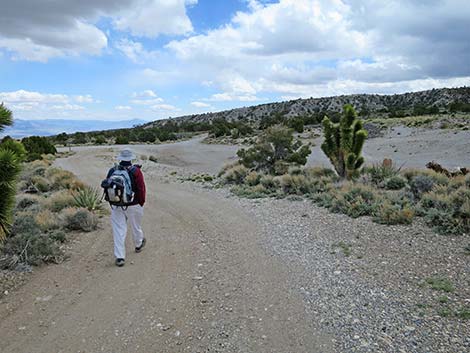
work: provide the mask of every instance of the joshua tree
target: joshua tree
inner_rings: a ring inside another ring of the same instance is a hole
[[[343,114],[338,124],[332,123],[326,115],[323,121],[324,134],[325,140],[321,146],[322,150],[329,158],[339,176],[343,178],[351,179],[357,176],[361,167],[364,163],[364,159],[361,155],[362,149],[368,133],[363,128],[362,121],[358,120],[354,108],[350,105],[345,105],[343,109]]]
[[[11,225],[13,208],[14,207],[16,190],[16,180],[20,172],[20,162],[18,157],[15,152],[8,148],[2,148],[0,145],[0,165],[2,166],[0,169],[0,242],[4,239],[8,233]],[[3,131],[4,127],[12,124],[12,113],[2,104],[0,104],[0,132]]]

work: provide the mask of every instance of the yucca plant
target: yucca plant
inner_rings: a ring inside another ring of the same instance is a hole
[[[91,211],[101,209],[101,196],[97,189],[90,187],[86,187],[79,190],[73,194],[73,197],[75,202],[75,206],[81,208],[85,208]]]
[[[0,241],[3,241],[8,234],[11,226],[13,215],[13,210],[15,205],[16,181],[21,170],[21,165],[20,160],[13,150],[6,148],[0,148],[0,165],[2,166],[0,169]],[[0,106],[0,132],[3,131],[4,127],[12,124],[12,113],[2,103]]]
[[[341,119],[338,124],[332,123],[326,115],[322,122],[323,126],[325,139],[321,148],[330,160],[336,171],[340,177],[350,179],[357,177],[364,162],[364,158],[361,154],[364,143],[367,137],[367,131],[363,129],[363,122],[357,119],[357,115],[354,109],[351,105],[345,105]]]

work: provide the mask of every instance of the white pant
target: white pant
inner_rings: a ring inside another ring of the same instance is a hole
[[[127,221],[129,221],[133,236],[135,247],[139,247],[142,243],[144,236],[141,226],[141,223],[143,215],[143,207],[139,205],[133,205],[126,208],[112,206],[111,220],[114,242],[114,253],[115,257],[125,259],[125,242],[127,230]]]

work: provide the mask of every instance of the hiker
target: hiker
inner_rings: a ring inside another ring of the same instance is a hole
[[[102,183],[104,190],[105,199],[111,204],[111,220],[114,242],[114,246],[115,264],[120,267],[124,266],[126,253],[125,248],[125,242],[127,230],[127,222],[129,222],[132,231],[136,254],[141,252],[146,243],[146,239],[141,228],[141,223],[143,215],[143,207],[145,203],[146,193],[144,178],[140,165],[133,165],[132,161],[135,157],[132,151],[126,148],[121,151],[117,158],[119,163],[109,170],[107,177]]]

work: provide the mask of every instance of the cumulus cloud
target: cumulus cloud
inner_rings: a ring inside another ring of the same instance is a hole
[[[115,106],[115,109],[119,111],[127,111],[132,110],[132,107],[130,106],[117,105],[119,106]]]
[[[172,105],[168,104],[157,104],[150,107],[153,108],[151,109],[158,111],[174,111],[179,110],[179,109]]]
[[[71,56],[84,54],[93,55],[99,55],[107,46],[108,40],[106,35],[97,23],[104,18],[110,18],[117,30],[129,32],[134,35],[150,37],[154,38],[161,34],[179,35],[192,31],[192,25],[186,13],[186,6],[193,5],[196,1],[174,0],[68,0],[47,2],[23,0],[3,2],[0,14],[0,47],[11,53],[12,59],[20,59],[45,62],[52,57]],[[128,55],[137,55],[139,48],[135,43],[133,49],[128,42],[125,49]]]
[[[198,1],[174,0],[136,0],[134,6],[123,10],[114,21],[116,28],[123,31],[129,31],[132,35],[139,36],[156,37],[160,34],[174,34],[181,35],[193,31],[192,23],[186,14],[186,4],[194,5]]]
[[[263,92],[278,93],[284,96],[319,96],[358,92],[390,93],[406,89],[415,90],[421,88],[440,87],[457,82],[469,85],[470,67],[470,43],[467,29],[470,18],[470,8],[465,0],[419,1],[393,0],[386,3],[374,0],[283,0],[273,3],[249,0],[249,10],[237,13],[225,26],[183,39],[170,42],[166,47],[171,51],[194,72],[201,73],[200,81],[209,81],[222,92],[215,94],[207,99],[224,101],[250,99]]]
[[[191,101],[191,105],[198,108],[207,108],[211,107],[211,105],[207,103],[196,101],[192,102]]]
[[[59,94],[43,93],[34,91],[20,90],[15,91],[5,92],[0,92],[0,102],[2,102],[15,113],[24,113],[33,112],[36,114],[41,114],[46,117],[64,115],[68,112],[73,111],[83,111],[87,108],[73,102],[85,103],[89,103],[94,101],[91,95],[81,95],[71,96],[63,94]]]
[[[142,64],[147,62],[151,60],[155,60],[158,56],[159,53],[156,51],[147,51],[144,47],[142,43],[134,41],[127,39],[122,39],[116,43],[115,46],[121,52],[132,61],[135,63]]]

